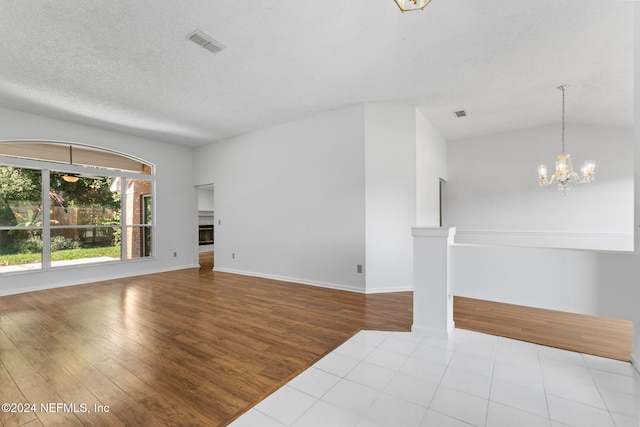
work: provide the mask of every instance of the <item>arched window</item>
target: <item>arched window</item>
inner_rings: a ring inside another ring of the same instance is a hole
[[[154,195],[155,180],[152,165],[136,158],[111,151],[83,145],[36,141],[0,142],[0,274],[108,262],[117,262],[151,257],[153,253]]]

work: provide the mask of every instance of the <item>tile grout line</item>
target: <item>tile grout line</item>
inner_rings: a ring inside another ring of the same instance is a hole
[[[536,349],[538,364],[540,368],[540,373],[542,381],[543,388],[543,392],[547,411],[547,418],[551,424],[552,421],[550,408],[549,401],[549,396],[547,392],[547,388],[542,362],[542,356],[540,353],[540,346],[536,343]]]
[[[593,376],[593,370],[586,359],[585,360],[584,354],[580,353],[581,357],[582,358],[589,373],[591,379],[598,392],[598,394],[602,400],[605,407],[614,426],[617,424],[614,419],[613,414],[602,393],[602,391]]]
[[[499,342],[498,337],[496,337],[496,341],[494,355],[492,362],[492,367],[490,380],[489,391],[487,398],[487,402],[486,409],[484,424],[486,426],[488,422],[490,403],[491,405],[491,392],[493,388],[496,361]]]

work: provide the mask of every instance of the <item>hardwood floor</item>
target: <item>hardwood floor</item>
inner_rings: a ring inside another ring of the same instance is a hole
[[[214,255],[215,255],[213,251],[205,251],[199,253],[199,260],[200,268],[206,270],[212,270],[214,266]]]
[[[633,322],[537,308],[467,298],[456,296],[454,300],[454,321],[457,328],[466,329],[544,345],[628,362],[631,356],[633,333]]]
[[[211,271],[210,264],[201,268],[123,279],[4,297],[0,297],[0,402],[36,403],[36,411],[0,413],[1,426],[77,425],[140,426],[172,425],[207,426],[225,425],[361,329],[408,331],[412,322],[412,293],[365,295]],[[45,412],[41,404],[54,411]]]

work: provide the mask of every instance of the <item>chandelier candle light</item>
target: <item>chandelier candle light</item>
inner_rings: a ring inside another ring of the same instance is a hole
[[[394,0],[399,7],[402,12],[409,11],[423,10],[432,0]]]
[[[565,90],[569,85],[562,85],[556,88],[562,91],[562,153],[556,157],[555,166],[555,171],[550,180],[547,174],[547,167],[544,163],[538,166],[538,181],[540,187],[550,188],[555,182],[559,191],[561,191],[563,196],[566,195],[566,191],[570,190],[571,186],[576,186],[580,184],[588,183],[595,180],[595,161],[591,160],[585,161],[580,169],[581,175],[578,175],[573,169],[571,155],[565,153],[565,141],[564,137],[565,131]]]

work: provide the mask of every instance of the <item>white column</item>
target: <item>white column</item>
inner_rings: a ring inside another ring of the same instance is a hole
[[[448,229],[438,228],[412,228],[412,234],[414,241],[414,283],[413,306],[413,322],[412,331],[429,333],[446,337],[450,335],[454,328],[453,315],[453,298],[449,290],[449,264],[448,247],[455,235],[455,228]]]

